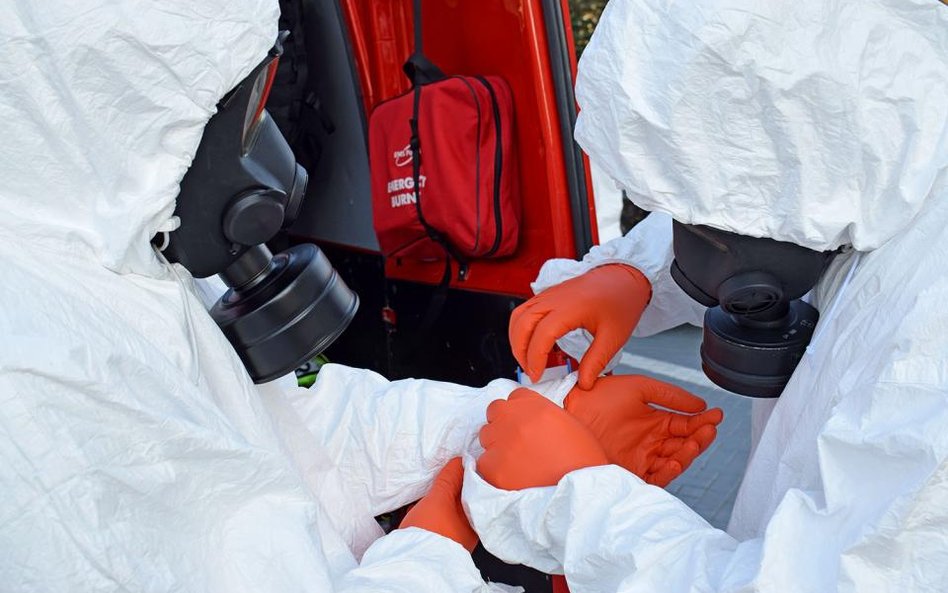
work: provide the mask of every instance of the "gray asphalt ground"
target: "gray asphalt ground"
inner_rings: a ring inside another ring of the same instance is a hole
[[[701,329],[689,326],[683,326],[652,337],[631,339],[624,349],[621,364],[615,371],[620,374],[644,374],[676,384],[704,398],[710,407],[721,407],[726,417],[719,428],[715,443],[683,474],[666,488],[687,504],[714,526],[722,529],[726,527],[741,478],[744,472],[750,448],[750,399],[728,393],[717,387],[706,378],[700,368],[699,346],[701,341]]]

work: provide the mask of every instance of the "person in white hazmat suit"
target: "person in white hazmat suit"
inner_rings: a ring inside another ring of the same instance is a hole
[[[809,296],[821,317],[805,354],[777,400],[755,400],[755,443],[727,531],[715,529],[676,498],[613,466],[588,467],[566,474],[555,486],[503,491],[481,478],[496,471],[496,457],[478,473],[467,464],[463,497],[484,547],[504,560],[566,575],[571,592],[815,592],[948,591],[948,260],[948,7],[936,0],[714,1],[690,4],[641,0],[611,0],[579,65],[577,140],[588,153],[642,207],[655,212],[626,236],[594,249],[581,261],[550,260],[533,286],[538,295],[512,318],[511,337],[528,373],[557,337],[568,352],[583,357],[591,334],[608,340],[580,362],[590,385],[623,343],[640,315],[635,335],[648,335],[684,322],[701,323],[705,309],[690,299],[669,274],[673,261],[671,220],[753,238],[770,238],[822,252],[837,252]],[[627,287],[617,282],[598,291],[582,290],[603,269],[639,269],[652,286],[651,302],[629,318],[607,293]],[[497,438],[485,444],[521,459],[541,455],[542,442],[514,443]]]
[[[420,498],[448,459],[460,451],[491,398],[504,397],[512,387],[499,382],[479,390],[420,382],[389,383],[373,373],[329,365],[309,395],[270,384],[255,388],[239,358],[193,292],[188,271],[162,263],[149,242],[171,217],[178,188],[220,98],[264,60],[277,38],[277,2],[269,0],[0,3],[0,127],[6,140],[1,148],[0,259],[3,263],[0,371],[0,591],[76,591],[487,591],[466,550],[430,529],[402,529],[384,538],[372,516]]]
[[[490,401],[504,398],[518,385],[501,379],[479,389],[419,380],[389,382],[372,372],[326,365],[311,391],[250,381],[248,361],[271,362],[261,353],[238,352],[198,300],[188,266],[171,265],[151,245],[173,252],[190,222],[173,214],[188,206],[185,184],[206,148],[202,136],[218,138],[215,117],[232,118],[232,103],[252,95],[261,106],[260,84],[277,37],[276,0],[127,1],[78,0],[67,2],[0,2],[0,208],[5,214],[0,226],[0,304],[0,591],[186,591],[197,592],[488,591],[498,586],[484,584],[467,551],[477,542],[460,505],[460,463],[450,462],[475,438]],[[251,246],[261,236],[244,213],[273,214],[275,201],[302,194],[295,180],[291,191],[242,194],[224,217],[225,232]],[[399,530],[384,537],[373,517],[423,497]],[[680,471],[697,451],[688,434],[678,434],[666,453]],[[573,385],[569,379],[542,387],[549,399],[562,402]],[[707,446],[715,430],[691,416],[682,422],[702,434],[701,447]],[[247,123],[267,121],[238,110],[246,153]],[[200,170],[204,182],[230,182],[229,175]],[[268,254],[259,244],[247,254]],[[251,146],[267,141],[265,129]]]

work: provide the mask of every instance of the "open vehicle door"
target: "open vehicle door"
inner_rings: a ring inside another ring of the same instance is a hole
[[[478,385],[498,377],[515,378],[516,363],[508,346],[507,327],[510,311],[532,294],[529,285],[548,258],[571,258],[583,255],[597,240],[588,162],[572,139],[576,108],[573,92],[575,56],[566,0],[422,0],[424,53],[447,74],[501,76],[512,89],[515,126],[513,165],[518,168],[518,192],[522,205],[520,240],[516,254],[503,259],[471,261],[466,279],[452,278],[449,290],[439,289],[444,263],[381,257],[373,225],[368,148],[368,118],[377,105],[408,90],[411,84],[401,68],[413,50],[412,0],[283,0],[281,28],[291,31],[268,108],[311,175],[302,213],[285,240],[317,242],[362,302],[357,318],[326,354],[334,362],[376,370],[391,379],[421,377]],[[551,578],[522,567],[508,567],[479,549],[475,559],[490,578],[525,586],[529,593],[553,591]]]
[[[289,240],[317,241],[362,301],[361,310],[348,331],[328,352],[330,360],[376,370],[393,379],[412,376],[480,384],[497,377],[514,377],[516,366],[506,338],[509,312],[531,294],[529,285],[546,259],[582,255],[596,240],[587,161],[571,138],[576,112],[573,90],[575,59],[565,0],[423,0],[425,53],[447,74],[494,75],[504,78],[512,88],[515,117],[515,156],[511,160],[519,170],[519,193],[523,210],[519,247],[513,257],[472,261],[465,281],[453,277],[449,291],[437,290],[444,263],[381,258],[373,226],[366,126],[373,107],[411,87],[402,67],[413,48],[412,0],[302,0],[281,3],[285,29],[291,30],[269,108],[310,173],[308,196]]]

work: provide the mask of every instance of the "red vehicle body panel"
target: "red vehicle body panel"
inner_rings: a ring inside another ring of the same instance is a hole
[[[526,297],[533,295],[528,286],[545,260],[557,257],[576,258],[561,129],[552,81],[548,44],[539,0],[423,0],[424,49],[427,56],[447,74],[500,75],[510,84],[514,98],[517,153],[508,161],[518,166],[523,212],[520,247],[514,256],[499,260],[473,261],[466,281],[453,280],[451,287]],[[412,0],[339,0],[349,28],[353,58],[359,75],[366,114],[381,102],[409,89],[409,83],[401,68],[413,48]],[[395,258],[386,261],[386,274],[389,278],[437,284],[443,272],[443,265]],[[572,35],[567,34],[574,77],[575,67]],[[596,219],[589,199],[590,220]],[[591,185],[587,180],[587,195],[592,196]],[[569,14],[564,0],[563,15]],[[584,162],[589,180],[588,161]]]

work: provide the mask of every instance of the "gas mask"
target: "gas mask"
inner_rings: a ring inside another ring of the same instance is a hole
[[[714,383],[734,393],[761,398],[779,398],[810,341],[820,314],[815,308],[799,299],[812,289],[837,252],[818,252],[790,243],[764,238],[755,238],[697,225],[685,225],[675,221],[673,225],[674,259],[670,272],[675,281],[692,299],[709,308],[705,314],[701,358],[704,372]]]
[[[264,107],[275,76],[284,34],[263,62],[219,102],[216,114],[209,120],[194,159],[182,181],[175,211],[181,226],[164,238],[164,253],[169,261],[182,264],[197,279],[219,274],[229,289],[209,312],[240,357],[255,383],[263,383],[288,373],[329,346],[341,334],[355,315],[359,299],[345,284],[316,245],[302,244],[273,255],[265,243],[296,220],[305,194],[308,177]]]

